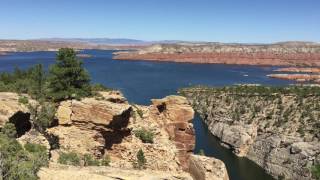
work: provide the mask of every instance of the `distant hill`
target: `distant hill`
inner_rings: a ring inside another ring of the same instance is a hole
[[[40,41],[60,42],[64,42],[83,43],[88,43],[98,45],[112,45],[116,46],[123,45],[143,45],[141,46],[156,44],[167,44],[186,43],[194,43],[196,42],[183,41],[177,40],[173,40],[153,41],[147,41],[134,39],[122,38],[45,38],[41,39],[35,39],[33,40]]]
[[[61,42],[73,42],[84,43],[88,43],[100,45],[142,45],[151,44],[145,41],[133,39],[119,38],[114,38],[116,39],[110,38],[46,38],[44,39],[34,39],[36,40],[45,41],[49,41],[54,42],[52,41]]]

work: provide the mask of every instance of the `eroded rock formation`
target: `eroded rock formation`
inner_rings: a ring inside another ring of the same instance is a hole
[[[320,98],[319,94],[312,94],[319,91],[319,90],[297,89],[288,93],[283,89],[279,89],[277,93],[271,91],[263,88],[252,88],[243,86],[236,88],[197,88],[183,89],[181,91],[200,114],[207,125],[212,134],[219,138],[224,146],[229,147],[236,155],[246,157],[255,162],[276,178],[281,177],[298,180],[311,178],[310,167],[319,162],[320,158]]]
[[[112,179],[116,178],[127,179],[192,179],[191,175],[187,173],[189,169],[189,160],[195,145],[194,129],[191,122],[194,116],[194,111],[185,97],[177,96],[169,96],[165,98],[152,100],[152,104],[148,106],[133,105],[129,104],[120,92],[114,91],[108,92],[99,92],[97,96],[78,100],[70,100],[62,102],[58,105],[54,126],[49,128],[42,134],[33,129],[27,132],[17,139],[21,144],[30,143],[40,144],[47,147],[50,158],[49,168],[42,168],[38,174],[41,179]],[[110,167],[83,167],[65,166],[57,164],[59,156],[63,152],[74,152],[82,156],[86,154],[90,154],[99,159],[107,154],[111,159]],[[27,108],[18,102],[19,96],[13,93],[0,93],[0,105],[4,110],[0,113],[4,119],[7,119],[19,112],[28,112]],[[135,132],[142,129],[148,130],[154,134],[153,143],[145,143],[139,138],[135,136]],[[135,170],[133,165],[137,160],[136,156],[139,149],[143,150],[146,161],[145,170]],[[212,164],[212,170],[220,170],[221,164]],[[197,160],[198,165],[206,161],[215,162],[215,158],[208,158],[203,162]],[[225,168],[220,173],[226,172]],[[8,120],[4,120],[3,123],[7,122]],[[213,178],[206,178],[209,180]]]
[[[187,170],[188,166],[189,155],[192,153],[195,146],[195,135],[192,123],[191,123],[194,117],[194,111],[188,103],[187,99],[183,97],[179,96],[169,96],[163,99],[156,99],[152,100],[151,113],[152,111],[152,118],[160,122],[162,126],[164,126],[166,130],[169,134],[169,138],[174,141],[178,151],[179,151],[178,157],[182,167]]]
[[[220,160],[198,155],[191,155],[191,157],[189,163],[189,169],[190,173],[193,177],[196,180],[206,180],[210,179],[215,180],[228,180],[229,178],[228,174],[226,170],[225,164],[221,161]]]

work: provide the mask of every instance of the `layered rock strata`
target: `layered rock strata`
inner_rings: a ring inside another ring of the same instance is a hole
[[[290,67],[288,68],[280,68],[275,70],[275,72],[279,72],[276,74],[272,74],[268,75],[268,77],[282,79],[290,80],[294,80],[298,82],[305,82],[320,83],[320,68],[302,67]]]
[[[219,171],[214,178],[205,176],[209,180],[222,180],[218,174],[223,174],[227,169],[221,169],[221,163],[214,163],[219,161],[213,158],[200,158],[194,159],[193,164],[207,167],[206,172],[202,168],[201,172],[193,170],[189,173],[189,163],[195,144],[194,130],[191,122],[194,116],[194,111],[185,97],[177,96],[169,96],[162,99],[154,99],[150,106],[133,105],[129,104],[120,92],[114,91],[108,92],[99,92],[97,96],[78,100],[70,100],[61,102],[57,107],[56,122],[42,134],[32,129],[27,131],[17,139],[21,144],[32,143],[40,144],[47,147],[50,158],[49,167],[44,167],[39,171],[38,176],[42,179],[154,179],[184,179],[188,180],[198,176],[195,174],[206,174],[210,171]],[[60,154],[64,152],[74,152],[81,156],[88,154],[93,155],[97,160],[107,155],[111,158],[110,167],[84,167],[66,166],[57,164]],[[27,108],[18,102],[19,96],[13,93],[0,93],[0,106],[7,111],[0,111],[1,118],[9,119],[18,111],[28,112]],[[134,164],[137,160],[136,156],[139,149],[143,150],[145,157],[147,161],[144,170],[134,170]],[[135,136],[135,132],[144,129],[154,134],[153,143],[144,143],[142,140]],[[8,119],[2,122],[8,122]],[[211,166],[205,165],[209,163]]]
[[[157,44],[137,51],[119,52],[115,54],[115,59],[124,60],[141,60],[166,61],[196,63],[232,64],[249,65],[283,65],[287,66],[291,65],[306,66],[320,66],[320,45],[316,43],[294,42],[285,42],[287,43],[265,44],[261,45],[237,44],[209,43],[200,43],[198,44],[194,43],[172,44]]]
[[[214,88],[192,88],[180,90],[185,95],[193,106],[200,114],[212,134],[219,138],[222,144],[226,147],[230,148],[236,155],[246,157],[255,162],[276,178],[283,177],[287,179],[311,179],[310,167],[320,162],[320,155],[320,89],[316,87],[293,88],[291,91],[279,88],[277,92],[272,91],[268,88],[243,86],[244,87]]]

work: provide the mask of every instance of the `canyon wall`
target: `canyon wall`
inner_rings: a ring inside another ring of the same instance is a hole
[[[249,158],[263,168],[270,174],[276,178],[294,179],[298,180],[307,179],[311,179],[310,167],[320,162],[320,88],[316,87],[292,87],[288,89],[284,88],[273,88],[254,86],[240,86],[236,87],[216,88],[199,87],[182,89],[180,93],[186,96],[196,110],[201,116],[212,134],[220,139],[222,145],[233,151],[236,155]]]
[[[40,179],[111,179],[181,179],[188,180],[201,176],[200,180],[227,180],[228,176],[226,168],[223,162],[214,158],[192,155],[195,144],[195,136],[192,122],[194,111],[184,96],[169,96],[162,99],[153,99],[151,106],[129,104],[120,92],[115,91],[99,92],[95,97],[84,98],[80,100],[69,100],[61,102],[57,105],[56,119],[50,128],[49,127],[43,135],[31,127],[29,109],[18,100],[23,96],[13,93],[0,93],[0,129],[7,121],[12,123],[16,126],[19,135],[17,139],[21,144],[32,143],[40,144],[46,147],[50,156],[49,167],[44,167],[37,173]],[[79,166],[65,165],[59,164],[59,156],[63,153],[71,153],[75,153],[81,157],[89,154],[98,161],[108,156],[111,160],[109,166],[93,167],[84,166],[82,161]],[[142,149],[146,162],[142,169],[138,170],[135,166],[137,159],[137,152]],[[142,129],[153,134],[152,142],[144,142],[136,133]],[[29,103],[35,103],[29,96]],[[200,169],[195,167],[203,167]]]
[[[268,44],[234,44],[212,43],[202,43],[198,44],[194,43],[170,44],[159,44],[140,49],[139,51],[135,51],[119,52],[115,53],[115,59],[124,60],[143,60],[166,61],[180,62],[199,63],[209,63],[230,64],[253,65],[282,65],[289,66],[287,65],[304,66],[320,66],[320,45],[316,43],[298,42],[284,42],[286,43]]]

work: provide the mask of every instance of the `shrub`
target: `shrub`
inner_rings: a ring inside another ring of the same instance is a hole
[[[136,108],[136,112],[137,112],[140,118],[143,118],[143,111],[135,105],[132,106]]]
[[[0,134],[0,154],[2,162],[1,166],[2,172],[2,177],[6,177],[4,179],[12,180],[17,179],[27,179],[34,180],[38,179],[36,174],[42,166],[47,166],[48,162],[48,156],[45,147],[39,145],[31,144],[26,144],[24,149],[14,138],[10,138],[3,134]]]
[[[73,152],[66,153],[62,152],[64,153],[61,153],[58,159],[58,162],[61,164],[71,165],[78,166],[80,165],[80,157],[78,156],[79,155]]]
[[[109,166],[111,162],[110,156],[109,155],[105,155],[101,161],[101,165],[104,166]]]
[[[11,123],[7,122],[3,127],[1,130],[1,132],[10,138],[15,138],[17,135],[17,133],[15,125]]]
[[[112,89],[107,87],[103,85],[98,83],[99,84],[95,84],[91,85],[91,90],[94,91],[111,91]]]
[[[147,162],[146,158],[145,158],[144,153],[141,148],[137,153],[137,161],[133,163],[134,168],[138,169],[142,169],[146,167],[145,166]]]
[[[147,130],[143,128],[138,130],[137,130],[134,132],[136,137],[140,139],[143,143],[153,143],[154,141],[153,142],[154,137],[154,133],[151,131]]]
[[[29,101],[27,97],[25,96],[20,96],[18,100],[18,102],[25,105],[29,103]]]
[[[90,154],[86,154],[83,156],[84,166],[99,166],[100,164],[101,163]]]
[[[318,165],[313,166],[311,169],[312,174],[315,179],[320,180],[320,164],[316,164]]]

